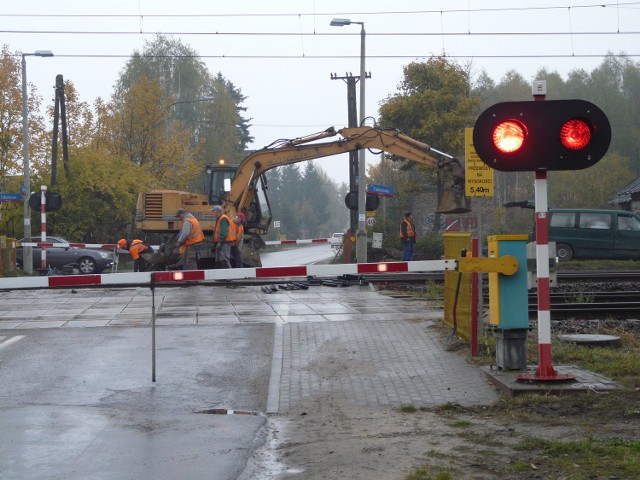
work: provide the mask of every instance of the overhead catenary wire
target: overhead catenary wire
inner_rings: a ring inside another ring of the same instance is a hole
[[[424,10],[393,10],[370,12],[372,11],[332,12],[306,12],[234,13],[203,13],[193,14],[189,13],[155,14],[145,14],[140,11],[136,14],[108,14],[58,13],[54,14],[34,13],[0,13],[0,17],[66,18],[137,18],[141,17],[154,18],[159,18],[230,17],[298,17],[307,16],[311,17],[345,15],[371,16],[384,15],[405,15],[428,14],[453,13],[496,12],[519,11],[540,11],[563,10],[569,6],[565,4],[549,6],[499,7],[461,8]],[[570,7],[576,9],[603,8],[628,8],[636,6],[640,6],[640,2],[619,2],[601,3],[588,3],[581,5],[573,5]]]

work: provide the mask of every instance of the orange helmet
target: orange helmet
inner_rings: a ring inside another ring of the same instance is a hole
[[[120,239],[117,243],[120,248],[125,249],[126,247],[127,242],[126,239]]]

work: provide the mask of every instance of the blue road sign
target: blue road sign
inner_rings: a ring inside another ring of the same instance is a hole
[[[8,201],[15,202],[22,201],[22,195],[19,193],[0,193],[0,202],[4,202]]]
[[[390,186],[378,185],[374,184],[372,185],[368,185],[367,192],[372,194],[386,196],[393,196],[394,194],[394,188]]]

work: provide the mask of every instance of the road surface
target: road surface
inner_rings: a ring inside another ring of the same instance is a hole
[[[303,246],[294,246],[275,252],[266,253],[261,256],[262,260],[263,267],[285,266],[307,265],[321,262],[335,258],[335,252],[328,243],[322,243],[317,245]]]

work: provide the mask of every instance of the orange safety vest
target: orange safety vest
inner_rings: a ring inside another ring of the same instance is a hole
[[[241,242],[244,231],[244,227],[242,223],[238,224],[237,223],[237,227],[236,240],[231,244],[234,246],[238,246]]]
[[[406,217],[402,219],[401,223],[400,234],[399,233],[400,238],[404,238],[403,232],[402,229],[402,223],[406,223],[407,224],[406,229],[408,238],[412,238],[415,237],[415,233],[412,224]]]
[[[220,229],[221,221],[224,217],[228,222],[228,230],[227,235],[225,239],[225,243],[229,243],[233,244],[237,239],[237,226],[226,214],[222,214],[218,219],[216,225],[214,233],[213,242],[218,243],[220,239]]]
[[[190,234],[186,241],[181,245],[180,249],[180,253],[184,253],[186,246],[196,244],[202,242],[205,238],[200,225],[196,218],[192,217],[188,217],[184,220],[190,222],[192,226]]]
[[[148,246],[144,244],[141,240],[135,239],[137,240],[132,240],[130,245],[128,249],[133,259],[136,260],[140,258],[140,254],[147,250]]]

